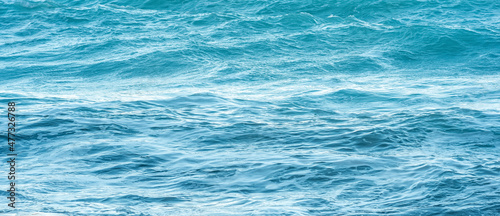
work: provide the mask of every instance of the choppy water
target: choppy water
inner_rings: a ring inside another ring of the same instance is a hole
[[[500,215],[500,3],[494,0],[324,1],[210,1],[202,0],[167,1],[153,0],[35,1],[1,0],[0,5],[0,102],[16,101],[18,105],[18,191],[18,209],[11,212],[4,198],[1,212],[27,213],[42,212],[66,215]],[[7,178],[1,177],[2,188],[7,188]],[[6,143],[0,149],[3,156],[7,152]],[[0,121],[6,127],[6,117]]]

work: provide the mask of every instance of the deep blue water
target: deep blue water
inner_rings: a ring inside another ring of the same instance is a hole
[[[18,207],[12,212],[4,197],[0,213],[78,215],[500,215],[500,2],[493,0],[386,0],[305,1],[295,0],[216,1],[104,0],[80,1],[58,0],[0,0],[0,88],[1,126],[7,128],[6,108],[9,101],[17,102],[18,166]],[[0,188],[7,190],[8,163],[3,162]],[[7,143],[3,141],[0,152],[6,161]]]

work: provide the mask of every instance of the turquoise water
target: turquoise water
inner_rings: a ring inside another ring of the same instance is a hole
[[[500,215],[500,3],[494,0],[322,1],[224,1],[96,0],[90,1],[0,0],[0,102],[5,115],[8,101],[17,102],[18,200],[16,211],[7,207],[7,199],[2,202],[1,213],[58,213],[62,215]],[[0,188],[8,189],[7,178],[2,176]],[[0,149],[3,156],[7,153],[6,141]],[[5,162],[1,167],[6,177],[8,166]],[[2,116],[0,122],[6,129],[7,119]]]

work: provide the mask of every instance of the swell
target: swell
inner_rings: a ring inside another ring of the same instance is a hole
[[[498,211],[500,117],[498,103],[499,4],[494,1],[264,1],[242,2],[105,0],[99,1],[0,1],[0,69],[1,79],[0,102],[4,104],[14,99],[19,106],[18,115],[23,182],[19,197],[26,204],[20,213],[56,213],[74,215],[160,215],[169,214],[192,215],[361,215],[372,214],[403,215],[496,215]]]
[[[496,61],[499,46],[498,29],[494,16],[458,15],[448,18],[438,19],[445,14],[453,14],[462,9],[471,14],[490,14],[499,9],[496,3],[477,5],[470,2],[443,4],[434,4],[430,2],[398,3],[370,3],[362,1],[283,4],[276,2],[261,2],[253,3],[265,9],[255,11],[250,5],[239,3],[232,4],[233,12],[215,12],[215,8],[196,7],[197,2],[185,1],[173,3],[163,3],[151,1],[133,3],[127,2],[62,2],[53,7],[20,12],[14,5],[32,4],[36,5],[55,4],[50,2],[15,1],[13,5],[5,1],[2,6],[7,12],[2,16],[3,26],[7,35],[0,47],[6,51],[1,57],[2,61],[14,63],[2,66],[8,72],[13,70],[12,66],[21,68],[33,66],[47,74],[56,69],[52,66],[63,67],[73,75],[89,76],[113,72],[136,76],[155,76],[174,73],[198,73],[199,68],[219,71],[220,65],[228,65],[242,74],[259,64],[262,70],[272,71],[291,63],[298,64],[293,73],[302,74],[314,72],[314,74],[335,73],[384,72],[391,71],[403,72],[413,69],[423,69],[440,73],[444,70],[468,74],[495,74],[498,68]],[[141,9],[141,5],[150,5],[159,11],[154,13]],[[321,68],[309,66],[311,62],[304,59],[314,59],[313,65],[325,65]],[[409,16],[419,19],[406,19],[403,12],[411,12]],[[133,70],[145,64],[150,66],[144,70]],[[172,11],[192,8],[184,14]],[[240,62],[246,62],[241,67],[235,67]],[[266,56],[267,60],[263,62],[260,56]]]

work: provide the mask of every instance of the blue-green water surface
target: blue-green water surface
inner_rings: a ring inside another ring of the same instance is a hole
[[[7,128],[7,102],[16,101],[18,145],[17,208],[11,211],[4,197],[0,213],[83,215],[500,215],[500,2],[495,0],[347,0],[343,1],[273,0],[238,1],[222,0],[88,0],[0,0],[0,99],[2,132]],[[7,174],[8,164],[3,162],[0,188],[8,189]],[[2,133],[4,143],[0,149],[3,159],[7,151],[6,133]]]

